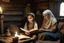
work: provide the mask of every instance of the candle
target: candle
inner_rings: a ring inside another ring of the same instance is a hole
[[[18,35],[16,31],[15,36],[15,38],[13,38],[13,43],[18,43]]]
[[[13,38],[13,43],[18,43],[18,37],[14,37],[16,38]]]
[[[0,8],[0,13],[4,12],[3,11],[1,7]]]
[[[15,37],[18,37],[18,33],[16,31],[15,33]]]

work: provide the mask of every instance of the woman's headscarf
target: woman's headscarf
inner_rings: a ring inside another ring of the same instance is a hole
[[[45,10],[43,13],[43,14],[48,15],[49,18],[48,21],[47,20],[44,26],[46,28],[47,28],[51,25],[54,25],[57,21],[55,17],[51,11],[49,10]]]

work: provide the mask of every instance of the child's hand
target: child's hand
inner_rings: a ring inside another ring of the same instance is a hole
[[[30,32],[25,32],[26,35],[30,35]]]

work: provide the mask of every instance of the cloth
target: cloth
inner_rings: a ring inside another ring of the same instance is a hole
[[[59,39],[59,32],[54,33],[50,32],[43,32],[39,34],[39,36],[40,40],[44,40],[55,41]],[[40,36],[41,36],[41,37],[40,38]]]

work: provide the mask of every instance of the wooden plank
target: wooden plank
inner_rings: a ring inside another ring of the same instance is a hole
[[[50,0],[36,0],[33,2],[41,2],[48,1]]]
[[[49,0],[52,1],[62,1],[60,0]]]
[[[46,6],[41,6],[36,8],[40,10],[44,10],[48,9],[48,6],[44,7]]]
[[[48,5],[48,2],[43,2],[41,3],[37,3],[37,5],[43,6],[44,5]]]
[[[46,2],[53,1],[62,1],[60,0],[34,0],[34,2],[45,2],[48,1]]]
[[[8,8],[3,8],[4,11],[11,11],[9,10],[14,11],[14,10],[17,11],[23,11],[24,10],[23,6],[21,9],[21,7],[19,8],[15,8],[17,7],[11,8],[12,7]]]

